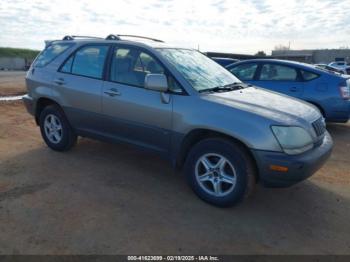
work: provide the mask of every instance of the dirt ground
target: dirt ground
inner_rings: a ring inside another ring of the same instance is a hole
[[[201,201],[191,192],[181,174],[174,172],[169,164],[158,157],[124,145],[113,145],[82,138],[71,152],[59,153],[52,151],[45,146],[31,116],[27,114],[21,102],[0,104],[0,254],[191,254],[350,254],[350,124],[335,124],[327,126],[335,141],[334,151],[328,163],[310,179],[288,189],[268,189],[258,186],[254,195],[237,207],[225,209],[216,208]]]
[[[24,79],[26,72],[22,71],[0,71],[0,96],[21,95],[27,92],[26,91],[25,83]]]

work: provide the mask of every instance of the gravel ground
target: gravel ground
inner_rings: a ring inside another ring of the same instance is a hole
[[[187,186],[183,177],[174,171],[169,164],[160,158],[124,145],[114,145],[82,138],[71,152],[59,153],[52,151],[45,146],[31,116],[27,114],[21,102],[0,103],[0,254],[194,254],[350,254],[350,157],[350,124],[335,124],[327,126],[335,141],[334,151],[328,163],[310,179],[292,187],[284,189],[268,189],[258,186],[254,195],[237,207],[222,209],[208,205],[197,198]]]
[[[25,71],[0,71],[0,96],[21,95],[25,93],[26,93],[25,81],[24,80],[26,73]]]

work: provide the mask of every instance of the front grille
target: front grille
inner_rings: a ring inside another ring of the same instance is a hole
[[[326,129],[326,127],[324,119],[322,117],[312,123],[312,125],[315,131],[317,136],[321,136],[325,133]]]

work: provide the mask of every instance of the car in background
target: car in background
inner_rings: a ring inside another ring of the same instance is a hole
[[[332,62],[327,65],[340,69],[342,69],[342,70],[347,68],[350,66],[344,61],[334,61],[336,62]]]
[[[326,64],[315,64],[314,66],[321,69],[331,72],[341,74],[347,74],[346,70],[341,69],[333,67],[334,66],[330,66]]]
[[[219,57],[211,57],[212,61],[213,60],[222,66],[225,67],[231,64],[235,63],[239,61],[238,59],[227,58]]]
[[[257,86],[278,92],[304,100],[316,106],[320,111],[328,122],[348,122],[350,115],[350,76],[331,73],[306,64],[291,61],[267,59],[256,59],[252,60],[247,60],[230,65],[226,68],[242,81]]]
[[[348,66],[345,70],[347,75],[350,75],[350,66]]]

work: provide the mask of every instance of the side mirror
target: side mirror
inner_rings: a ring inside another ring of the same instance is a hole
[[[147,74],[145,78],[145,82],[144,84],[146,89],[154,90],[155,91],[166,92],[168,89],[168,85],[166,76],[163,74]]]

